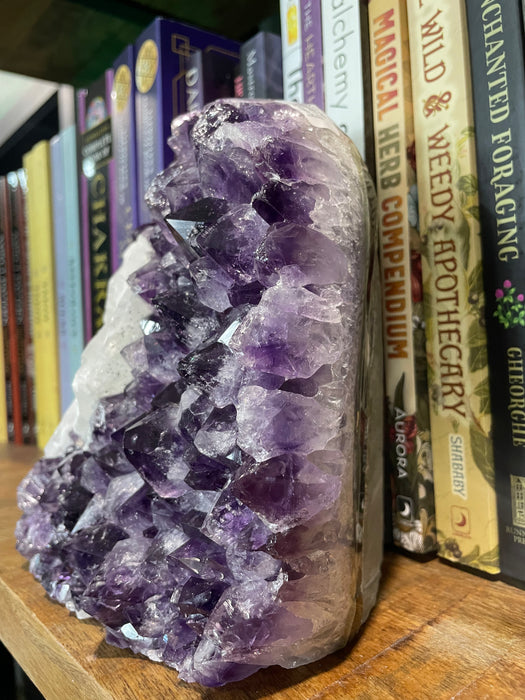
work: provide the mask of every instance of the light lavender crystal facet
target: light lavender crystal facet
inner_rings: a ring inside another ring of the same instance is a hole
[[[377,593],[382,539],[382,387],[380,305],[373,203],[368,175],[353,144],[317,108],[283,102],[223,100],[173,122],[174,163],[156,177],[147,195],[153,222],[138,231],[110,285],[104,326],[88,345],[74,384],[75,398],[47,446],[45,454],[19,486],[18,548],[49,595],[82,618],[90,615],[104,625],[108,642],[177,668],[182,679],[214,686],[241,679],[272,663],[291,668],[317,659],[343,646],[367,616]]]

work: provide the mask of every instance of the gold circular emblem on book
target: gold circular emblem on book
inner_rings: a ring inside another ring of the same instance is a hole
[[[125,108],[127,106],[131,91],[131,82],[132,78],[130,69],[127,65],[123,64],[119,66],[115,72],[111,96],[116,108],[116,112],[122,112]]]
[[[157,74],[158,66],[158,50],[154,40],[148,39],[142,45],[138,53],[135,70],[135,80],[137,88],[141,93],[147,93],[153,85]]]

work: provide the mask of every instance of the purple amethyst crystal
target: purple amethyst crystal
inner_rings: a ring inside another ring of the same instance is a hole
[[[108,642],[177,668],[182,679],[215,686],[245,677],[270,664],[292,667],[312,661],[344,645],[368,614],[376,597],[381,553],[381,357],[379,299],[372,203],[367,173],[352,143],[316,108],[282,102],[223,100],[173,122],[174,163],[155,179],[147,195],[153,222],[139,231],[110,283],[104,326],[88,345],[74,383],[75,398],[40,459],[19,487],[19,507],[24,512],[17,526],[17,546],[50,596],[81,617],[91,616],[104,625]]]

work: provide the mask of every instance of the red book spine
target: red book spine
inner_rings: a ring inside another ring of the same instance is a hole
[[[15,265],[12,236],[11,213],[9,190],[7,178],[2,178],[1,185],[1,193],[5,256],[5,270],[6,274],[5,285],[7,300],[7,341],[8,361],[10,369],[10,376],[13,430],[12,435],[13,441],[17,444],[23,444],[23,432],[22,409],[20,378],[20,368],[18,344],[18,330],[17,326],[15,276]]]

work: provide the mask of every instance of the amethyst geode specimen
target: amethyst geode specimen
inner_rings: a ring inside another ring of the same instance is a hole
[[[382,393],[379,294],[369,179],[354,145],[316,108],[283,103],[227,100],[173,122],[174,163],[153,182],[148,197],[154,223],[140,230],[110,284],[104,327],[87,346],[75,383],[75,399],[37,464],[19,487],[19,507],[25,512],[17,527],[18,550],[30,560],[30,570],[50,595],[80,617],[93,616],[105,626],[108,641],[177,668],[183,679],[214,686],[242,678],[271,663],[291,667],[312,661],[344,645],[369,612],[376,595],[381,554]]]

